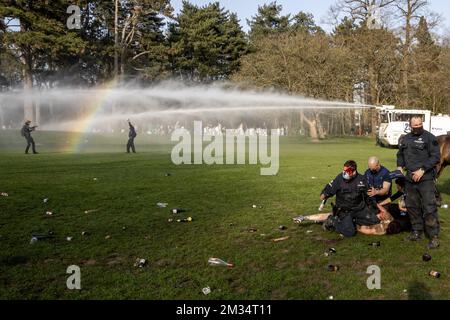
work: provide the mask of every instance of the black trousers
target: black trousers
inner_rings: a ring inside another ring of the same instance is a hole
[[[130,153],[130,148],[134,154],[135,152],[136,154],[134,142],[134,137],[130,137],[127,144],[127,152]]]
[[[35,144],[34,139],[31,137],[26,137],[27,142],[27,146],[25,152],[26,153],[30,152],[29,151],[30,146],[32,146],[32,149],[33,153],[36,153]]]
[[[421,232],[425,230],[429,237],[437,236],[440,231],[440,226],[436,198],[436,186],[434,180],[427,180],[416,183],[407,181],[405,191],[405,201],[411,221],[412,226],[412,230]]]

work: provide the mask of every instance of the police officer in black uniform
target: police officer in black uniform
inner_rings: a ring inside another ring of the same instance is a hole
[[[440,225],[438,216],[438,212],[435,194],[436,190],[435,180],[436,176],[435,166],[440,162],[440,149],[436,137],[429,132],[423,129],[422,116],[415,116],[410,119],[411,132],[405,136],[400,145],[397,155],[397,165],[399,170],[406,169],[405,201],[411,220],[413,232],[406,240],[416,241],[422,239],[424,228],[430,239],[428,248],[435,248],[439,247],[439,237]]]
[[[130,153],[130,148],[134,154],[135,153],[136,153],[134,142],[134,140],[137,135],[136,131],[134,127],[128,119],[129,129],[129,139],[127,145],[127,153]]]
[[[30,146],[32,147],[33,154],[38,154],[37,150],[36,152],[35,144],[34,140],[31,135],[31,132],[35,130],[37,126],[30,127],[31,121],[29,120],[27,120],[21,130],[21,135],[25,138],[27,142],[27,146],[25,152],[25,154],[28,154]]]
[[[321,199],[322,201],[336,195],[336,204],[333,209],[333,214],[323,226],[329,230],[334,230],[347,237],[355,236],[357,232],[356,225],[361,225],[368,226],[381,223],[377,215],[379,211],[373,198],[368,197],[367,192],[367,184],[366,178],[357,172],[357,165],[355,161],[349,160],[344,165],[343,172],[340,174],[321,191]]]

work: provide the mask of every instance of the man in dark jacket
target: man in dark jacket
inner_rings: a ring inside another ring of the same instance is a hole
[[[130,153],[130,148],[134,154],[135,153],[136,153],[135,149],[134,140],[137,135],[136,131],[134,127],[128,119],[129,129],[129,139],[127,145],[127,153]]]
[[[366,178],[357,172],[357,165],[355,161],[349,160],[344,165],[343,172],[340,174],[322,190],[320,197],[322,201],[327,199],[336,195],[336,204],[334,210],[334,216],[329,219],[325,225],[328,229],[333,229],[345,236],[350,237],[356,235],[356,225],[370,226],[381,222],[377,215],[379,211],[374,200],[368,197],[367,192],[368,191]]]
[[[435,167],[440,162],[440,149],[436,137],[429,132],[423,129],[422,116],[415,116],[410,119],[411,132],[405,136],[400,145],[397,155],[397,165],[399,170],[406,170],[406,183],[405,187],[406,195],[405,201],[411,220],[413,232],[406,240],[416,241],[421,239],[424,231],[424,229],[430,238],[428,246],[430,249],[439,247],[439,238],[440,226],[436,198],[436,187],[435,183],[436,173]]]
[[[35,130],[37,126],[30,127],[31,121],[27,120],[21,130],[21,135],[25,138],[27,142],[27,146],[25,152],[25,154],[28,154],[30,146],[32,146],[33,155],[34,154],[38,154],[38,153],[35,148],[35,144],[34,140],[31,135],[31,132]]]

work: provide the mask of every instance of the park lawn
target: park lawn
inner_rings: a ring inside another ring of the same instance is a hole
[[[431,252],[433,259],[427,263],[421,261],[428,242],[408,243],[403,240],[406,234],[376,237],[362,236],[343,240],[336,234],[323,231],[320,225],[313,224],[297,226],[292,221],[293,216],[316,213],[319,205],[318,196],[324,185],[339,173],[345,160],[355,159],[363,172],[368,156],[377,155],[385,166],[394,170],[396,150],[376,147],[373,140],[366,138],[336,138],[313,143],[297,138],[281,138],[279,174],[275,176],[260,176],[260,166],[240,165],[173,165],[170,158],[171,144],[168,140],[138,136],[136,143],[139,153],[134,155],[125,154],[123,148],[126,137],[91,136],[84,140],[85,148],[81,153],[62,153],[57,151],[70,139],[66,133],[36,133],[39,155],[23,155],[23,138],[11,131],[0,131],[0,192],[7,192],[10,197],[0,197],[0,299],[327,299],[330,295],[337,299],[450,299],[450,271],[449,210],[440,209],[442,225],[441,248]],[[74,264],[81,268],[81,290],[68,290],[66,286],[66,268]],[[371,264],[381,267],[381,290],[368,290],[366,270]],[[450,202],[450,170],[440,178],[439,188],[446,204]],[[189,211],[174,217],[192,217],[192,223],[171,223],[167,220],[173,217],[169,209],[180,207]],[[208,266],[209,257],[218,257],[236,264],[232,269]],[[55,238],[30,244],[32,233],[45,234],[50,230],[55,233]],[[134,268],[135,258],[144,258],[149,263],[143,268]],[[427,275],[432,268],[442,273],[440,280]],[[331,246],[338,252],[329,258],[323,255]],[[334,273],[327,270],[329,264],[340,265],[340,270]],[[169,202],[168,208],[157,208],[156,202]],[[271,239],[288,236],[288,240],[274,243]],[[202,288],[211,287],[211,294],[204,296]],[[368,244],[379,240],[382,246],[374,248]],[[277,229],[281,224],[289,228],[284,231]],[[46,216],[45,211],[55,212],[53,216]],[[90,232],[88,236],[81,236],[82,231]]]

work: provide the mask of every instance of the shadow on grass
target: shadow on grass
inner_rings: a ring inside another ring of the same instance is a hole
[[[408,299],[411,300],[433,300],[433,297],[429,291],[429,289],[422,283],[417,281],[410,283],[408,290]]]
[[[439,192],[448,195],[450,195],[450,179],[446,179],[444,183],[440,184],[438,184],[438,188]]]

